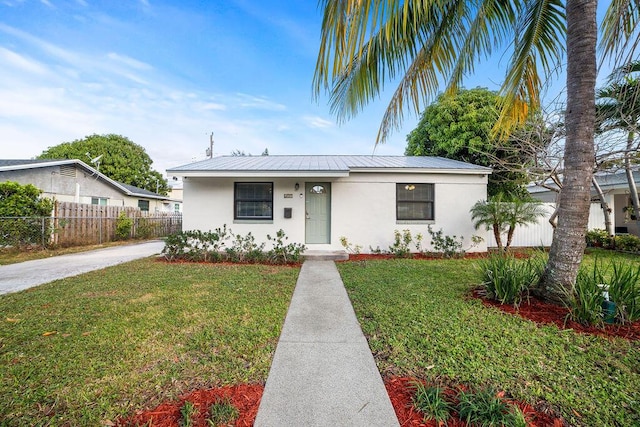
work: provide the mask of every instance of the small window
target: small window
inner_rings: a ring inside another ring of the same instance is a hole
[[[396,184],[397,201],[396,205],[397,209],[397,220],[434,220],[434,184],[404,183],[402,184]]]
[[[92,205],[107,206],[108,201],[107,198],[93,197],[92,196],[91,203]]]
[[[273,220],[273,183],[235,183],[234,192],[234,219],[244,219]]]
[[[174,212],[179,213],[180,211],[180,204],[176,203],[175,205],[174,203]]]
[[[327,194],[326,188],[322,185],[315,185],[308,191],[313,194]]]
[[[149,201],[147,200],[138,200],[138,206],[141,211],[149,211]]]

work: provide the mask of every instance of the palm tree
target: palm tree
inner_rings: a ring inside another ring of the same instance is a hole
[[[471,210],[472,220],[476,230],[483,226],[486,230],[492,230],[499,250],[506,252],[511,246],[515,229],[519,226],[524,226],[538,222],[538,218],[546,214],[540,202],[534,202],[524,201],[520,199],[506,200],[502,194],[498,194],[489,201],[480,201],[474,204]],[[502,236],[506,231],[507,237],[506,243],[503,248]]]
[[[447,80],[447,93],[455,92],[480,58],[489,57],[499,46],[510,46],[513,52],[501,93],[504,99],[498,130],[507,134],[514,124],[524,122],[530,111],[538,110],[540,93],[545,78],[554,75],[561,66],[566,46],[567,82],[567,104],[564,185],[558,209],[558,223],[539,293],[549,300],[560,302],[572,290],[584,249],[588,218],[594,147],[596,56],[596,0],[567,0],[565,6],[561,0],[404,0],[320,0],[324,10],[320,47],[314,79],[315,94],[329,90],[332,109],[341,121],[356,114],[368,102],[379,97],[386,81],[401,78],[382,121],[376,142],[384,142],[391,130],[398,127],[403,117],[405,100],[414,112],[437,93],[443,80]],[[613,0],[606,15],[608,26],[604,28],[604,53],[610,56],[627,39],[634,36],[638,11],[637,0]]]
[[[624,150],[624,165],[634,214],[637,224],[640,225],[640,203],[632,169],[632,158],[635,150],[634,144],[640,119],[640,80],[632,74],[640,72],[640,61],[635,60],[613,71],[609,78],[609,85],[597,91],[596,96],[598,101],[597,106],[598,121],[601,125],[601,131],[621,131],[626,132],[626,146]]]

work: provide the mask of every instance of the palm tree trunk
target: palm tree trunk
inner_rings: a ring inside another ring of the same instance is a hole
[[[596,47],[597,31],[596,18],[597,0],[567,0],[566,5],[567,27],[567,95],[565,161],[562,194],[558,208],[558,225],[555,230],[547,264],[537,291],[545,300],[562,304],[573,292],[575,282],[586,244],[585,237],[588,221],[590,201],[590,190],[594,157],[595,95],[596,71]]]
[[[507,240],[505,248],[505,252],[507,252],[511,245],[513,237],[515,230],[515,226],[510,226],[508,230],[507,236]]]
[[[605,196],[595,176],[592,176],[592,182],[593,186],[597,193],[600,200],[600,205],[603,212],[605,227],[608,237],[612,237],[614,234],[613,225],[611,219],[611,209],[606,201]]]
[[[501,253],[503,249],[502,246],[501,234],[500,229],[497,224],[493,224],[493,229],[494,237],[496,241],[499,250]]]
[[[633,210],[636,220],[636,229],[640,232],[640,203],[631,165],[631,154],[633,150],[634,133],[629,131],[627,138],[627,145],[624,158],[625,170],[630,193],[630,197],[632,202]]]

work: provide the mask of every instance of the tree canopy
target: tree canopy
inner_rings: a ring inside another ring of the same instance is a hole
[[[516,151],[507,149],[508,141],[498,142],[496,136],[491,133],[499,118],[498,106],[501,100],[497,93],[484,88],[477,88],[461,91],[453,95],[442,94],[430,105],[425,109],[417,126],[407,137],[407,146],[404,154],[418,156],[431,155],[454,159],[494,168],[493,173],[489,176],[488,193],[490,197],[501,193],[511,197],[522,198],[528,195],[524,186],[527,182],[527,176],[523,169],[519,171],[505,169],[498,160],[519,155]],[[507,163],[525,163],[526,159],[511,160]]]
[[[164,195],[168,194],[169,186],[161,173],[156,171],[151,168],[153,161],[142,146],[136,144],[126,137],[114,134],[99,135],[93,134],[82,139],[66,142],[49,148],[39,155],[39,159],[79,159],[93,167],[97,167],[97,164],[91,164],[91,160],[101,156],[99,160],[99,171],[110,178],[123,183],[131,185]]]

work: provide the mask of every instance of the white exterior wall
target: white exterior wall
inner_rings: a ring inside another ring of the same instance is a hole
[[[362,252],[369,252],[369,247],[387,249],[394,239],[394,230],[410,230],[413,236],[420,232],[424,237],[423,246],[427,246],[429,242],[427,227],[430,223],[434,231],[443,230],[444,234],[462,236],[465,250],[470,248],[472,235],[479,235],[486,240],[486,234],[483,230],[477,231],[473,228],[469,211],[475,202],[486,199],[486,175],[375,173],[352,173],[347,178],[266,178],[262,179],[228,178],[199,178],[189,177],[184,179],[183,230],[198,230],[208,231],[226,225],[236,234],[252,233],[258,241],[265,241],[267,233],[273,235],[282,228],[291,242],[305,243],[305,182],[331,182],[331,243],[326,245],[306,245],[310,249],[336,250],[343,249],[339,238],[344,235],[352,245],[362,245]],[[234,182],[274,182],[273,221],[233,221]],[[396,221],[396,183],[433,183],[435,194],[435,220],[414,222]],[[292,219],[284,219],[284,207],[292,208]],[[486,251],[486,241],[470,250],[475,251]],[[299,183],[299,191],[294,190],[295,183]],[[285,194],[292,194],[293,198],[285,198]]]

